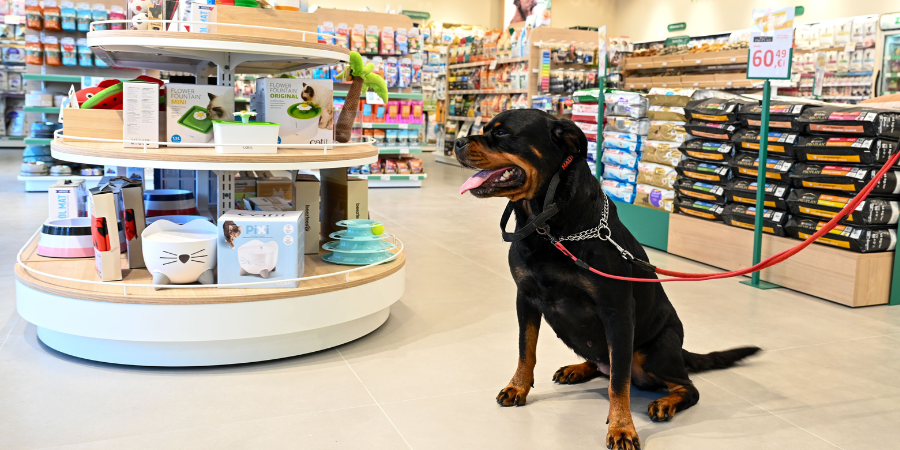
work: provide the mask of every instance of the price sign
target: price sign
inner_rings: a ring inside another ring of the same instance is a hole
[[[754,9],[747,72],[747,79],[790,79],[793,41],[793,23],[795,7],[776,9]]]

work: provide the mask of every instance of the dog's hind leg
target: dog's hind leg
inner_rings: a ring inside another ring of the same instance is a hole
[[[666,421],[671,420],[675,413],[686,409],[696,404],[699,400],[699,392],[689,378],[683,359],[681,350],[682,340],[679,333],[674,329],[670,328],[660,334],[658,338],[651,344],[641,349],[646,353],[642,367],[647,376],[664,385],[668,389],[669,395],[651,402],[648,407],[648,414],[653,421]]]
[[[586,361],[580,364],[564,366],[557,370],[554,374],[552,380],[560,384],[574,384],[584,382],[603,374],[598,369],[596,364],[590,361]]]
[[[496,401],[503,406],[520,406],[526,404],[526,398],[534,383],[534,369],[536,362],[536,348],[541,319],[541,313],[534,305],[530,303],[523,293],[519,292],[517,296],[517,311],[519,327],[519,355],[517,369],[511,381],[496,397]]]

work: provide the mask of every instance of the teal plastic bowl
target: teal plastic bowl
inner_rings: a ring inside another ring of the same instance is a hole
[[[363,253],[346,253],[334,252],[332,253],[327,253],[322,257],[325,262],[344,265],[357,265],[359,266],[375,264],[382,262],[394,255],[389,252]]]
[[[387,233],[379,235],[355,236],[348,235],[349,230],[341,230],[329,234],[329,238],[335,239],[353,241],[375,241],[389,238],[391,234]]]
[[[340,241],[332,241],[327,243],[322,246],[323,250],[344,253],[368,253],[389,251],[397,248],[396,244],[380,240],[353,241],[351,240],[342,240]]]
[[[337,222],[336,225],[347,228],[346,236],[350,237],[365,236],[372,236],[384,234],[384,225],[378,221],[361,219],[351,219],[349,220],[342,220]]]

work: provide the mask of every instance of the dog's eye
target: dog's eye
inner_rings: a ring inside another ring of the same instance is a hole
[[[504,136],[509,134],[505,131],[501,130],[494,130],[493,133],[494,135],[499,136]]]

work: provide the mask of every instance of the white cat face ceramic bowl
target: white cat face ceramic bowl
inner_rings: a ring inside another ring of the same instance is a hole
[[[144,260],[148,270],[153,274],[153,284],[157,285],[194,283],[210,284],[214,282],[213,270],[216,266],[217,257],[216,253],[217,227],[206,220],[195,220],[185,224],[178,224],[165,220],[158,220],[146,227],[142,234]]]
[[[263,278],[268,278],[269,274],[275,271],[278,257],[278,246],[277,242],[271,241],[264,243],[258,240],[253,240],[241,245],[238,249],[238,256],[240,267],[240,275],[254,274],[259,275]]]

